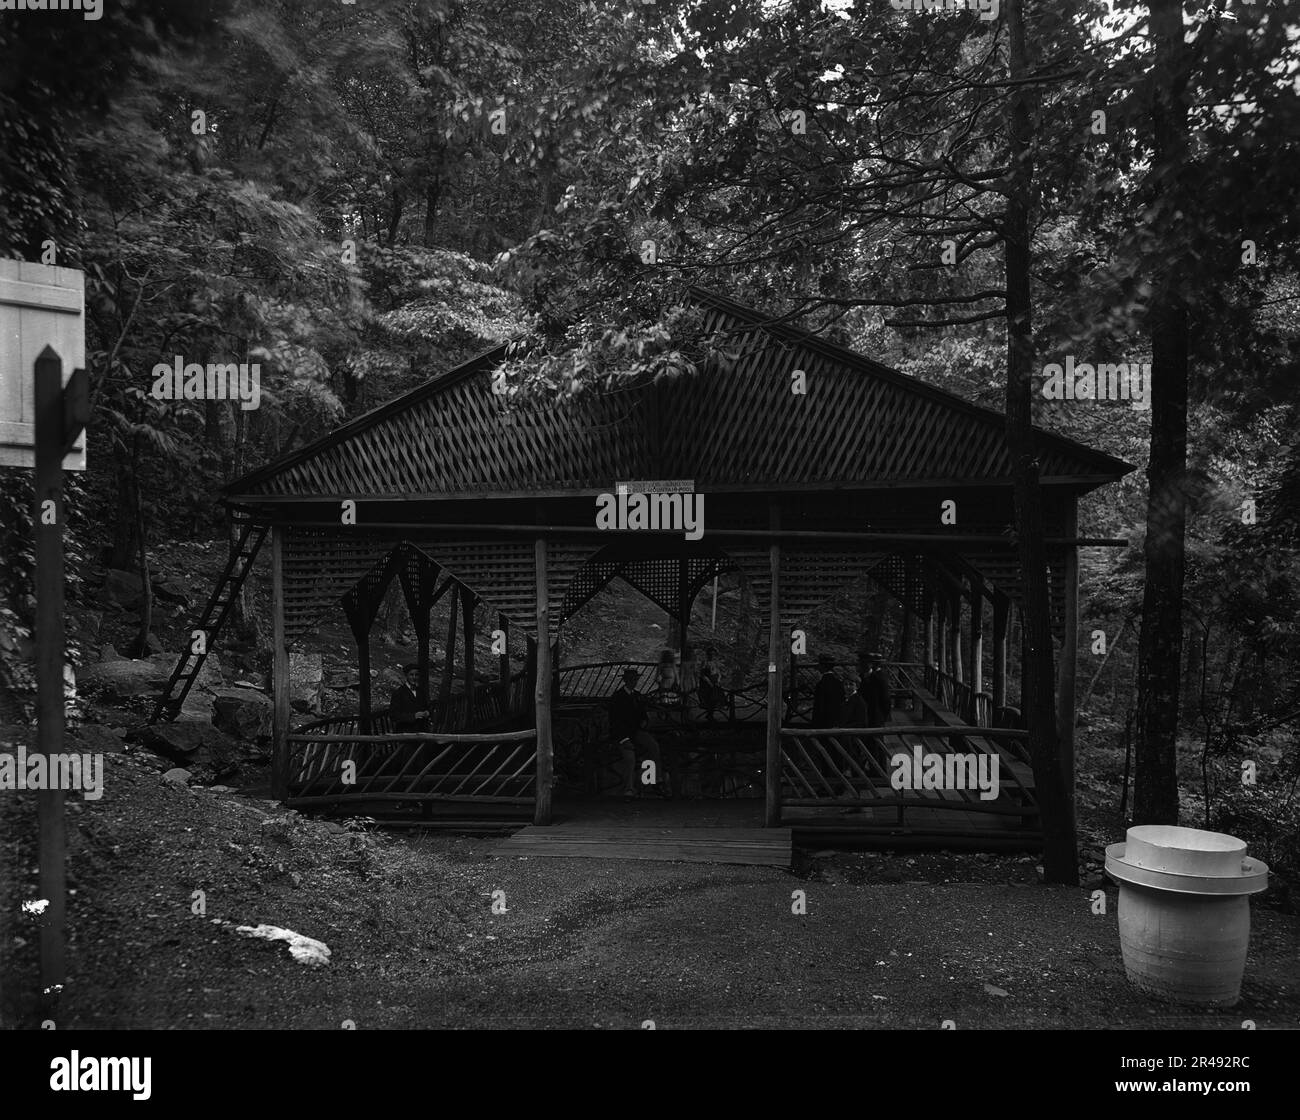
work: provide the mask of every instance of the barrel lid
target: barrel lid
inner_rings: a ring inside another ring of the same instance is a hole
[[[1106,874],[1116,881],[1187,894],[1228,896],[1261,892],[1267,888],[1267,864],[1245,855],[1246,843],[1228,835],[1172,826],[1138,826],[1128,830],[1128,842],[1109,845],[1106,850]]]

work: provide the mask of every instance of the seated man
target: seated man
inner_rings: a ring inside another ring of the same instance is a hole
[[[390,699],[389,710],[393,723],[394,732],[400,734],[427,732],[429,728],[429,710],[421,708],[418,698],[420,679],[418,664],[412,663],[402,666],[405,682],[394,691]]]
[[[621,751],[624,771],[623,800],[631,801],[637,797],[638,754],[653,762],[656,781],[653,788],[662,797],[670,796],[662,773],[658,742],[643,729],[646,720],[644,700],[636,688],[639,673],[630,667],[624,671],[622,683],[613,695],[610,706],[610,735]]]

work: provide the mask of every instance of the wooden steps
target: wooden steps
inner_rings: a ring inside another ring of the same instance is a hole
[[[669,828],[637,827],[602,822],[598,824],[562,826],[527,826],[499,845],[502,854],[609,859],[631,859],[789,867],[792,859],[792,831],[788,828]]]

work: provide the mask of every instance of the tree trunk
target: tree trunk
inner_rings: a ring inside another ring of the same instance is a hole
[[[1010,95],[1008,128],[1010,167],[1005,225],[1008,343],[1006,411],[1008,444],[1012,455],[1019,558],[1024,590],[1023,608],[1027,650],[1022,709],[1029,736],[1029,745],[1044,838],[1044,878],[1047,883],[1079,884],[1073,806],[1062,765],[1055,699],[1055,676],[1040,469],[1032,426],[1032,312],[1029,211],[1033,179],[1029,87],[1018,84]],[[1025,80],[1028,70],[1022,0],[1009,0],[1005,7],[1009,52],[1009,76],[1014,83]]]
[[[1151,0],[1151,31],[1155,41],[1153,123],[1154,160],[1149,182],[1152,205],[1159,204],[1157,232],[1171,255],[1161,263],[1151,307],[1152,335],[1151,443],[1148,470],[1149,493],[1144,551],[1145,583],[1140,637],[1134,779],[1134,821],[1139,824],[1176,824],[1178,819],[1177,740],[1179,717],[1179,673],[1182,662],[1187,424],[1188,313],[1180,289],[1187,276],[1173,253],[1186,219],[1179,215],[1187,203],[1181,185],[1187,163],[1186,57],[1181,0]]]
[[[142,587],[141,623],[135,643],[134,656],[143,658],[150,655],[149,638],[152,621],[153,597],[151,583],[151,575],[147,559],[146,540],[142,493],[139,485],[140,451],[141,437],[137,435],[133,438],[131,468],[131,487],[134,503],[134,516],[138,554],[138,569]]]

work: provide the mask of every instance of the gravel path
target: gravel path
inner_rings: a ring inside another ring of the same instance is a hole
[[[1239,1027],[1249,1017],[1261,1028],[1300,1025],[1300,919],[1256,905],[1244,1000],[1233,1012],[1175,1013],[1129,989],[1120,962],[1113,887],[1105,915],[1092,914],[1088,890],[1039,887],[1032,857],[987,855],[824,853],[789,869],[527,857],[500,852],[496,840],[358,834],[231,793],[187,789],[161,780],[150,758],[110,755],[104,799],[70,805],[70,976],[55,1015],[58,1028],[311,1028],[550,1027],[806,1027],[995,1028]],[[10,794],[0,804],[0,943],[6,946],[4,1023],[33,1026],[37,932],[17,903],[35,896],[32,797]],[[237,936],[236,925],[283,926],[329,945],[330,965],[312,970],[291,960],[284,945]],[[791,912],[794,891],[805,891],[806,915]]]

